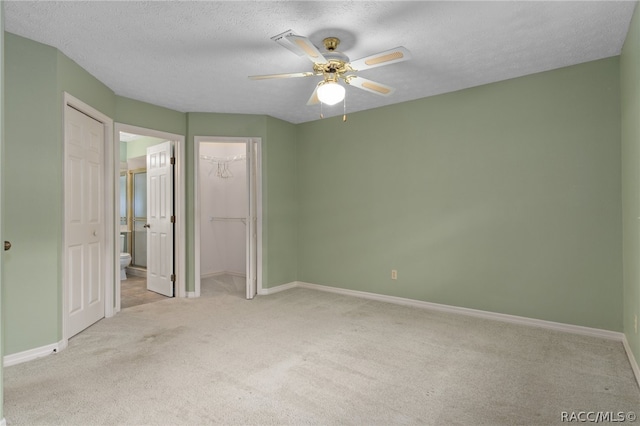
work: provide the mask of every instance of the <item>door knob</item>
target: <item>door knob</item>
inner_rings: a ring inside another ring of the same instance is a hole
[[[97,231],[93,231],[93,236],[97,236]]]
[[[150,224],[146,224],[144,225],[143,226],[143,227],[148,229],[149,227],[150,229]]]
[[[4,241],[4,250],[6,251],[10,249],[12,245],[11,244],[9,241]]]

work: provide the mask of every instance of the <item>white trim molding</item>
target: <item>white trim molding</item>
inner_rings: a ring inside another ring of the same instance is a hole
[[[537,327],[575,334],[585,335],[595,337],[618,341],[622,341],[624,334],[619,332],[561,323],[493,312],[454,306],[398,297],[321,285],[303,282],[297,282],[294,287],[298,287],[341,294],[373,300],[426,309],[494,320],[511,323]]]
[[[640,388],[640,368],[630,347],[627,339],[625,334],[623,334],[622,342],[629,361],[637,382]]]
[[[640,368],[629,345],[624,333],[588,327],[574,325],[518,316],[453,306],[398,297],[315,284],[297,281],[261,290],[260,295],[267,295],[294,288],[303,288],[334,293],[378,301],[419,308],[462,315],[470,316],[492,320],[541,328],[574,334],[594,337],[621,342],[624,348],[638,386],[640,386]]]
[[[219,271],[215,272],[212,272],[204,274],[201,274],[201,280],[208,279],[206,278],[211,278],[224,275],[229,275],[244,278],[246,278],[246,273],[230,271]]]
[[[67,346],[63,342],[59,342],[53,344],[47,345],[16,353],[3,356],[3,363],[4,367],[12,366],[50,355],[59,352]]]
[[[272,294],[291,289],[297,287],[301,287],[301,283],[297,282],[292,282],[288,283],[269,288],[263,288],[259,290],[258,294],[261,295],[268,295]]]

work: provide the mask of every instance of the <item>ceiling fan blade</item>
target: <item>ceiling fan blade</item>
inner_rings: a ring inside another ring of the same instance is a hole
[[[391,87],[384,84],[375,82],[358,76],[354,76],[347,79],[348,84],[355,87],[362,89],[369,92],[384,96],[389,96],[396,90]]]
[[[286,31],[275,36],[271,37],[271,39],[283,47],[291,51],[299,56],[303,56],[304,54],[297,46],[293,45],[290,41],[286,39],[287,36],[296,35],[296,34],[292,29]]]
[[[316,47],[311,42],[308,38],[297,34],[291,29],[270,38],[274,41],[299,56],[307,56],[313,63],[324,63],[328,62]]]
[[[304,55],[308,57],[312,62],[317,63],[324,63],[328,62],[327,60],[320,52],[311,42],[307,37],[302,36],[293,34],[290,34],[284,37],[285,39],[302,52],[301,56]]]
[[[250,79],[254,80],[258,80],[278,78],[285,78],[308,77],[316,75],[312,72],[299,72],[297,73],[283,73],[279,74],[261,75],[249,76]]]
[[[318,86],[316,86],[313,92],[306,105],[308,106],[317,104],[320,102],[318,96],[317,97],[317,92]]]
[[[411,53],[405,48],[401,46],[372,55],[350,62],[351,68],[355,71],[360,71],[384,65],[387,65],[411,59]]]

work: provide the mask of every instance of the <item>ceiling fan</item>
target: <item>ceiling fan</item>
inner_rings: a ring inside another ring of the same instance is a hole
[[[289,30],[270,38],[299,56],[305,56],[313,62],[313,71],[264,75],[249,76],[250,79],[257,80],[277,78],[288,78],[322,76],[322,80],[317,85],[306,105],[313,105],[319,103],[333,105],[343,100],[345,95],[345,87],[339,83],[341,79],[346,84],[382,96],[390,96],[395,89],[387,85],[360,77],[356,73],[361,71],[380,66],[392,64],[410,59],[411,55],[407,49],[401,46],[352,61],[343,53],[337,50],[340,40],[335,37],[328,37],[323,40],[325,52],[320,52],[307,37],[295,34],[292,30]]]

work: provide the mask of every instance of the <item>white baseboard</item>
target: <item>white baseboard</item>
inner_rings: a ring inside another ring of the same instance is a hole
[[[298,287],[350,296],[413,307],[463,315],[537,327],[575,334],[584,335],[618,341],[622,342],[637,382],[640,387],[640,368],[623,333],[593,328],[524,317],[453,306],[398,297],[302,282],[296,281],[269,288],[260,289],[259,295],[269,295]],[[4,356],[2,364],[6,367],[22,363],[58,352],[66,348],[68,342],[62,341],[57,343],[17,353]],[[193,292],[186,292],[186,298],[194,298],[200,296]],[[4,419],[1,419],[0,426],[3,426]]]
[[[139,268],[133,267],[127,267],[126,269],[125,267],[126,274],[129,276],[134,276],[142,278],[146,278],[147,276],[147,271],[148,270]]]
[[[624,346],[628,359],[630,363],[637,382],[640,387],[640,368],[631,349],[627,340],[626,335],[623,335],[623,340],[622,342]]]
[[[48,345],[13,354],[3,356],[3,365],[6,367],[19,364],[25,362],[30,361],[42,357],[47,356],[60,351],[67,346],[62,341],[57,343]]]
[[[479,310],[398,297],[315,284],[297,281],[259,291],[261,295],[267,295],[298,287],[328,292],[396,304],[481,318],[542,328],[563,332],[600,338],[621,342],[623,345],[638,385],[640,386],[640,368],[629,345],[624,333],[594,328],[561,323],[512,315]]]
[[[625,334],[608,330],[599,329],[530,318],[473,309],[440,304],[398,297],[345,289],[303,282],[294,282],[267,290],[276,290],[265,294],[284,290],[296,287],[305,288],[363,298],[373,300],[445,312],[476,317],[548,329],[575,334],[620,341],[623,345],[638,385],[640,387],[640,368],[629,345]]]
[[[292,282],[288,283],[269,288],[263,288],[259,290],[258,294],[261,295],[268,295],[272,294],[293,288],[300,286],[300,282]]]
[[[241,277],[246,277],[246,273],[237,272],[229,271],[216,271],[218,272],[214,272],[203,274],[201,275],[201,279],[204,279],[218,276],[223,275],[229,275]]]
[[[398,297],[345,289],[321,285],[302,282],[296,282],[295,287],[305,288],[335,293],[379,301],[414,307],[464,315],[488,319],[549,329],[576,334],[585,335],[619,341],[623,340],[624,334],[619,332],[561,323],[518,316],[453,306]]]

